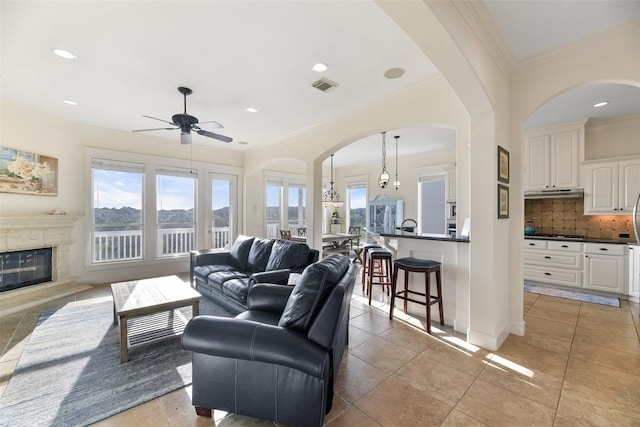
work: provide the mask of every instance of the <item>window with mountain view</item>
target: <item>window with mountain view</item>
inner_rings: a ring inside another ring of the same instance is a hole
[[[361,236],[364,236],[364,230],[366,223],[367,193],[366,182],[361,183],[351,183],[347,184],[347,194],[348,214],[347,222],[349,227],[355,227],[359,226],[361,230]]]
[[[156,177],[157,229],[156,251],[158,257],[186,254],[189,250],[195,249],[196,226],[194,212],[195,212],[196,176],[193,171],[180,169],[171,169],[166,168],[157,170]]]
[[[92,261],[96,263],[131,260],[143,258],[143,191],[144,165],[140,164],[94,159],[92,163],[92,196],[93,214],[92,218],[93,246]]]

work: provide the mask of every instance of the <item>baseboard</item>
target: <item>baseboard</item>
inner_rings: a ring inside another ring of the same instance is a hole
[[[64,297],[72,295],[91,289],[90,285],[80,285],[73,281],[69,280],[70,281],[52,282],[4,292],[0,296],[0,311],[4,315],[8,315],[25,311],[36,306]]]

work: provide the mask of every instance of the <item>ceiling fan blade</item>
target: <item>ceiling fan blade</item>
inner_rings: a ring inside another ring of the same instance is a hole
[[[174,123],[166,120],[150,116],[144,115],[142,115],[143,117],[152,119],[164,122],[169,124],[174,125]]]
[[[171,130],[180,129],[178,128],[153,128],[149,129],[142,129],[132,130],[132,132],[141,132],[148,131],[165,130]]]
[[[233,140],[232,138],[222,135],[207,131],[199,129],[195,131],[200,135],[212,138],[228,143],[232,142]]]
[[[193,125],[194,128],[198,128],[198,130],[200,126],[204,124],[205,126],[203,127],[214,129],[223,128],[224,126],[218,122],[216,121],[207,121],[205,122],[201,122],[197,123],[197,127],[196,125]]]

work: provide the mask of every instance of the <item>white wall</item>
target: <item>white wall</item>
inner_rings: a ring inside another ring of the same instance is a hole
[[[608,120],[595,122],[587,122],[585,132],[585,160],[591,160],[640,155],[640,114]]]

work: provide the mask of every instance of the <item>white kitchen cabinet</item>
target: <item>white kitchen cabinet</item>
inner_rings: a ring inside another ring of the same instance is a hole
[[[572,287],[582,287],[583,265],[582,261],[583,255],[582,243],[578,242],[554,241],[550,241],[534,239],[525,239],[523,256],[524,260],[524,279],[527,281],[551,284]]]
[[[630,299],[636,302],[640,302],[640,246],[629,246],[629,277],[628,288],[629,286],[628,294]]]
[[[584,155],[584,122],[576,122],[557,127],[539,129],[527,132],[525,136],[524,161],[524,191],[535,191],[559,188],[579,188],[579,163]]]
[[[584,164],[582,172],[585,181],[584,210],[585,215],[601,214],[614,215],[630,215],[640,187],[640,157],[625,160],[601,162],[589,162]]]
[[[584,288],[593,290],[604,291],[622,294],[626,294],[626,271],[627,246],[623,245],[590,243],[585,243],[584,248],[584,255],[585,259],[584,270]]]

